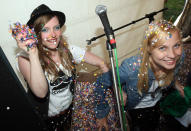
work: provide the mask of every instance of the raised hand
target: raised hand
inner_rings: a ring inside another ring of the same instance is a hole
[[[18,22],[16,23],[14,23],[14,27],[12,28],[10,25],[10,31],[17,42],[18,47],[27,52],[30,54],[32,51],[33,53],[37,51],[36,45],[38,42],[37,37],[34,31],[34,29],[30,29],[27,25],[22,25]]]

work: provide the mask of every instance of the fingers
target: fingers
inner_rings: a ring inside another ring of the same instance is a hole
[[[24,48],[22,47],[26,48],[27,43],[26,42],[24,39],[24,34],[20,33],[15,37],[15,38],[17,42],[18,47],[22,49]]]
[[[26,37],[27,34],[25,33],[18,33],[15,37],[15,38],[18,42],[22,42],[25,41]]]
[[[127,98],[127,94],[123,91],[122,92],[123,101],[124,107],[126,104]],[[121,93],[120,95],[120,99],[122,102],[121,98],[122,100],[121,95]]]
[[[127,98],[127,94],[123,91],[123,97],[124,107],[126,104]]]
[[[100,126],[98,129],[98,131],[102,131],[103,128],[104,130],[105,131],[109,131],[108,126]]]
[[[102,127],[99,127],[98,131],[102,131]]]
[[[18,47],[24,50],[24,51],[28,51],[31,50],[36,49],[36,45],[38,42],[37,37],[34,31],[34,29],[30,29],[27,25],[22,25],[18,22],[16,23],[14,23],[14,27],[12,29],[12,26],[10,26],[10,30],[12,34],[12,35],[17,42]]]
[[[178,90],[179,94],[184,98],[184,86],[179,86],[177,90]]]
[[[98,127],[98,131],[102,131],[103,127],[105,130],[106,131],[108,131],[109,130],[106,117],[105,118],[99,119],[96,120],[96,122],[99,128]]]
[[[177,81],[175,81],[175,87],[178,91],[181,96],[184,97],[184,86],[183,86]]]
[[[182,88],[179,90],[180,95],[184,98],[184,87],[180,87]]]
[[[32,39],[24,40],[24,39],[23,35],[21,35],[16,38],[16,39],[18,47],[24,50],[25,51],[29,51],[29,49],[34,48],[36,47],[34,46],[33,46],[35,42],[36,41]]]
[[[108,125],[106,125],[108,124],[104,125],[105,131],[109,131]]]

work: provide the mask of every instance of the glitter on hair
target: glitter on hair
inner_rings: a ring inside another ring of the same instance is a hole
[[[165,31],[168,31],[170,29],[172,29],[176,26],[172,26],[174,25],[169,21],[163,20],[158,21],[160,22],[151,22],[148,26],[147,30],[145,32],[145,39],[147,39],[152,35],[159,35],[161,31],[161,29]],[[161,34],[160,36],[152,40],[151,44],[153,45],[161,39],[163,38]],[[171,37],[172,39],[172,35],[169,31],[168,33],[168,36],[165,37],[166,40],[170,39]]]

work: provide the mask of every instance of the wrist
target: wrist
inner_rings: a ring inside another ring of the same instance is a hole
[[[100,69],[104,72],[108,72],[109,70],[109,69],[106,64],[104,64],[104,63],[100,65]]]
[[[38,59],[39,57],[38,58],[38,53],[27,53],[29,54],[29,58],[30,60],[33,59]]]

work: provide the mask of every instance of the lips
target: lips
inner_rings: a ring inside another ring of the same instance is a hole
[[[174,60],[166,60],[164,61],[168,64],[166,65],[173,65],[177,62]]]
[[[49,43],[56,45],[57,41],[56,37],[55,39],[47,39],[46,41]]]
[[[56,39],[48,39],[47,41],[50,43],[54,43],[58,40]]]

